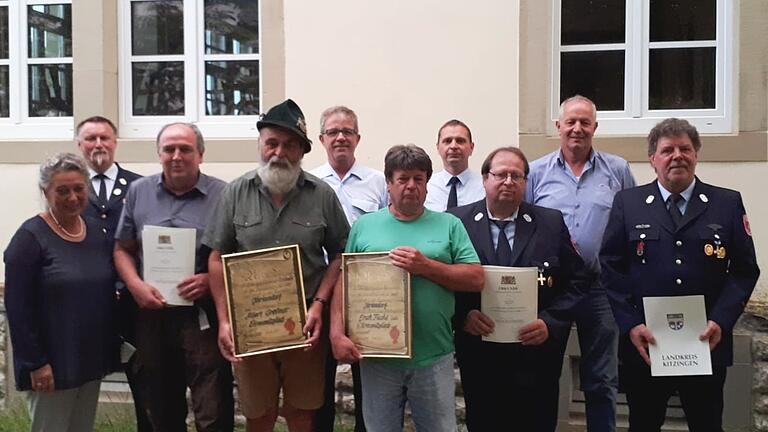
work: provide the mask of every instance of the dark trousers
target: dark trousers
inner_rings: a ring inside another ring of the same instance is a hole
[[[187,412],[186,387],[190,388],[196,428],[198,432],[232,432],[234,425],[233,379],[230,365],[220,354],[217,343],[217,331],[216,326],[200,331],[197,307],[175,307],[156,311],[140,310],[137,322],[138,359],[148,416],[156,432],[187,432],[186,421]]]
[[[559,388],[559,370],[555,365],[557,359],[551,357],[540,362],[534,361],[539,356],[536,350],[516,344],[499,344],[474,340],[462,343],[457,336],[456,353],[466,407],[466,422],[469,432],[496,432],[500,430],[500,425],[514,424],[515,430],[528,431],[556,431],[557,419]],[[562,353],[558,363],[562,364]]]
[[[127,363],[123,364],[123,369],[133,396],[136,421],[137,432],[153,432],[151,424],[146,414],[146,408],[143,399],[145,397],[142,392],[143,388],[140,382],[140,371],[136,361],[137,355],[134,353]],[[126,288],[119,290],[117,295],[118,301],[117,311],[119,331],[124,341],[131,344],[135,348],[137,345],[135,334],[135,330],[138,307],[130,293]]]
[[[622,378],[624,381],[629,409],[630,432],[649,432],[660,431],[665,419],[668,400],[675,392],[679,395],[690,432],[722,432],[723,388],[726,376],[726,368],[713,366],[713,374],[708,376],[654,377],[650,376],[650,368],[641,366],[623,366]]]
[[[335,390],[337,362],[333,355],[332,350],[328,350],[328,359],[326,359],[324,404],[316,413],[316,417],[315,428],[317,432],[333,432],[335,420]],[[353,381],[353,387],[355,411],[355,421],[354,432],[366,432],[363,418],[362,401],[362,388],[360,378],[360,372],[359,363],[355,363],[351,365]]]

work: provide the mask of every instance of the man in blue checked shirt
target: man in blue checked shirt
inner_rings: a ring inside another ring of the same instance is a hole
[[[596,107],[590,99],[577,95],[565,100],[561,105],[556,123],[561,143],[560,149],[534,161],[531,165],[525,200],[537,205],[556,209],[562,212],[576,248],[590,270],[600,271],[598,256],[604,231],[607,224],[614,196],[620,190],[635,187],[635,182],[627,161],[617,156],[593,149],[592,140],[597,126]],[[581,386],[586,398],[587,427],[589,432],[615,431],[616,399],[618,384],[618,330],[604,289],[596,282],[582,302],[578,304],[574,311],[582,357],[580,367]]]
[[[320,122],[321,130],[319,138],[327,153],[328,161],[310,172],[332,187],[341,204],[350,226],[362,215],[376,211],[387,206],[388,202],[385,178],[382,172],[362,165],[355,157],[355,151],[360,140],[358,117],[354,111],[344,106],[333,106],[322,112]],[[326,363],[326,384],[324,405],[316,414],[316,424],[317,432],[332,432],[335,420],[335,380],[337,363],[330,351]],[[355,409],[355,432],[366,432],[362,414],[362,392],[360,381],[359,363],[354,363],[352,367]]]

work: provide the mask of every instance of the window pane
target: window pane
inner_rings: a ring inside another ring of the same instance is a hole
[[[28,7],[29,38],[28,42],[29,58],[72,57],[71,16],[71,5],[66,5],[34,5]]]
[[[183,62],[152,62],[148,63],[133,63],[132,68],[133,98],[133,115],[139,116],[146,115],[184,115],[184,73]]]
[[[131,29],[132,33],[132,55],[160,55],[183,54],[183,2],[179,0],[173,1],[159,1],[137,2],[132,3],[131,17],[132,23]]]
[[[688,109],[715,108],[715,71],[716,49],[712,47],[705,48],[655,49],[649,51],[649,109]]]
[[[42,64],[40,65],[29,65],[28,69],[29,77],[29,117],[49,117],[72,116],[72,64]]]
[[[0,117],[8,118],[10,114],[9,103],[9,66],[0,66]]]
[[[8,6],[4,7],[0,7],[0,59],[9,59],[9,33],[8,10]]]
[[[206,95],[206,115],[255,115],[259,113],[259,61],[228,61],[226,62],[206,62],[206,75],[205,79]]]
[[[650,42],[667,41],[716,40],[716,0],[650,0]]]
[[[234,1],[208,0],[205,3],[205,54],[227,53],[234,54],[241,54],[258,53],[258,0],[238,0]]]
[[[625,55],[624,51],[599,51],[597,52],[573,52],[561,53],[561,76],[560,97],[561,101],[576,94],[584,95],[594,101],[599,110],[624,110],[624,73]]]
[[[620,43],[625,42],[625,0],[562,0],[561,29],[561,45]]]

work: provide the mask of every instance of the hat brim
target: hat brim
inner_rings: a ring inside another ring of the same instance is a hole
[[[294,126],[279,121],[259,120],[256,125],[257,126],[257,130],[261,131],[262,128],[267,127],[275,127],[286,130],[292,133],[300,138],[304,145],[304,153],[310,152],[312,142],[307,136],[300,133],[296,130]]]

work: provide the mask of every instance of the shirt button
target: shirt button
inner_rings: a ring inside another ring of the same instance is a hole
[[[675,279],[677,280],[675,281],[677,285],[681,285],[682,284],[682,280],[678,278],[679,279]]]
[[[580,208],[580,204],[576,204],[575,207],[575,208],[579,209],[577,208]]]
[[[682,260],[678,259],[676,259],[675,262],[677,265],[681,265],[682,264]]]
[[[682,246],[683,244],[684,243],[680,240],[678,240],[675,242],[676,246]]]
[[[720,236],[718,234],[714,234],[714,238],[716,239],[720,239]]]
[[[107,229],[106,228],[102,228],[102,232],[106,234],[107,233]]]
[[[641,233],[643,234],[640,234],[639,238],[641,239],[645,239],[646,238],[646,234],[645,233]]]
[[[102,219],[106,219],[107,217],[107,215],[102,213],[101,216]]]

